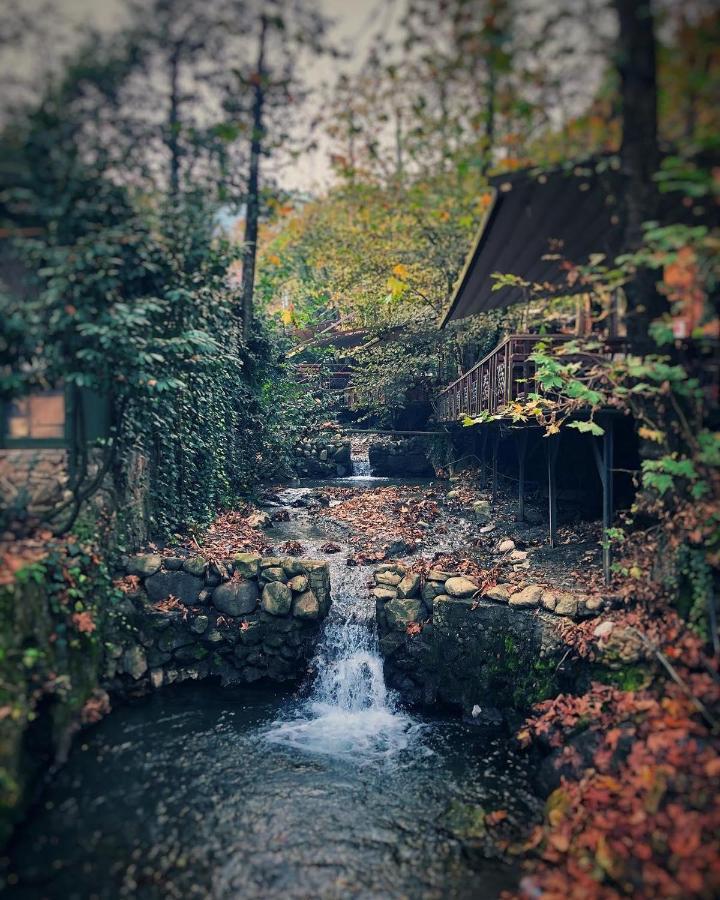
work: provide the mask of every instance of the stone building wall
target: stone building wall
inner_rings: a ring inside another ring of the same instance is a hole
[[[45,514],[68,497],[67,488],[69,480],[66,450],[59,448],[43,449],[0,449],[0,514],[4,520],[3,526],[15,532],[43,518]]]

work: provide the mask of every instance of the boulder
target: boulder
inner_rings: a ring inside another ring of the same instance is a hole
[[[272,615],[286,615],[290,612],[292,601],[292,593],[289,587],[285,584],[279,581],[271,581],[264,587],[262,595],[261,606],[264,611]]]
[[[414,597],[417,595],[420,585],[420,575],[413,573],[409,573],[402,578],[397,587],[399,597],[404,599]]]
[[[307,590],[309,582],[307,575],[296,575],[287,582],[288,586],[294,592],[301,593]]]
[[[144,675],[148,668],[146,656],[144,651],[139,645],[134,645],[125,651],[123,655],[123,670],[135,680],[139,680]]]
[[[283,568],[286,574],[291,577],[306,575],[306,571],[304,563],[300,560],[290,558],[283,561]]]
[[[515,590],[515,585],[499,584],[485,590],[484,595],[486,598],[500,602],[507,603],[510,597]]]
[[[443,582],[435,581],[427,581],[422,589],[421,594],[423,601],[430,607],[435,597],[445,593],[445,587]]]
[[[421,602],[417,599],[402,599],[396,598],[388,602],[385,607],[385,611],[389,627],[398,630],[403,630],[410,624],[418,621],[422,610]]]
[[[542,596],[545,589],[540,585],[530,585],[525,588],[511,595],[508,602],[511,607],[526,608],[534,607],[539,605]]]
[[[397,589],[385,586],[379,586],[372,590],[372,596],[381,601],[386,601],[394,599],[397,597]]]
[[[397,587],[400,583],[402,579],[402,576],[396,572],[388,571],[378,571],[375,575],[375,582],[380,585],[380,584],[393,587]]]
[[[190,574],[197,576],[203,576],[207,566],[206,560],[199,556],[195,556],[185,560],[183,563],[183,569]]]
[[[251,553],[237,553],[234,557],[234,571],[246,578],[252,578],[257,576],[260,570],[261,557],[257,554]]]
[[[248,614],[256,608],[259,592],[256,582],[248,580],[232,580],[217,587],[213,593],[212,598],[213,605],[220,611],[231,616],[238,616]]]
[[[427,577],[427,581],[444,582],[450,577],[452,577],[452,573],[451,573],[436,569],[429,571]]]
[[[527,551],[515,549],[510,552],[509,559],[514,562],[518,562],[526,560],[528,556],[528,552]]]
[[[167,570],[172,571],[176,571],[182,569],[184,559],[180,557],[165,557],[163,560],[163,565]]]
[[[559,615],[564,616],[575,617],[578,613],[578,598],[570,593],[564,592],[557,595],[556,606],[555,604],[554,612]]]
[[[204,582],[202,578],[183,571],[164,572],[160,571],[145,580],[145,587],[151,602],[157,602],[172,596],[176,597],[184,604],[190,606],[198,602],[199,596],[204,586]]]
[[[200,615],[195,617],[191,623],[191,630],[197,634],[202,634],[208,629],[209,619],[207,615]]]
[[[478,524],[485,524],[489,522],[491,518],[491,503],[487,500],[478,500],[473,503],[472,507],[475,520]]]
[[[163,561],[159,554],[146,554],[132,557],[126,560],[125,568],[128,575],[133,575],[143,577],[147,577],[153,575],[160,569]]]
[[[263,569],[262,574],[264,579],[269,582],[281,582],[285,583],[287,581],[287,577],[283,568],[281,567],[270,567]]]
[[[510,539],[506,539],[499,542],[497,548],[497,552],[502,553],[508,553],[515,550],[515,542]]]
[[[478,590],[478,585],[473,581],[463,576],[456,576],[448,579],[445,583],[445,592],[451,596],[459,598],[469,597],[475,594]]]
[[[320,612],[320,606],[317,598],[312,591],[306,591],[294,598],[292,607],[293,615],[300,619],[314,620],[319,618]]]

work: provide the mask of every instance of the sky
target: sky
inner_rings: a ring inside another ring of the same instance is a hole
[[[302,73],[308,86],[318,92],[313,102],[321,103],[323,87],[334,83],[341,71],[354,71],[360,66],[373,39],[379,32],[389,37],[398,32],[398,24],[404,5],[404,0],[316,0],[320,10],[333,22],[329,35],[332,42],[350,54],[348,59],[314,58],[311,66]],[[49,6],[60,12],[65,20],[78,26],[78,35],[83,25],[108,31],[123,25],[125,18],[123,0],[19,0],[23,12],[40,11]],[[277,174],[286,189],[312,192],[320,190],[330,181],[329,142],[326,136],[321,132],[315,135],[319,149],[305,153],[296,160],[286,162]],[[11,63],[22,69],[37,66],[37,60],[19,57]],[[0,0],[1,7],[7,0]]]

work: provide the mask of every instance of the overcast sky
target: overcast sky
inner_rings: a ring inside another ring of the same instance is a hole
[[[361,64],[370,43],[379,32],[390,36],[397,31],[397,25],[405,0],[316,0],[319,7],[333,23],[329,37],[334,44],[352,53],[351,59],[340,61],[326,57],[320,59],[314,58],[311,66],[304,74],[308,84],[319,93],[309,102],[320,104],[323,85],[334,83],[341,71],[356,68]],[[22,11],[52,7],[59,11],[65,20],[77,24],[80,35],[83,25],[109,31],[121,27],[125,19],[123,0],[21,0]],[[292,189],[311,190],[320,188],[328,182],[330,174],[328,141],[322,133],[317,135],[319,149],[285,165],[280,175],[284,187]],[[33,69],[39,61],[8,54],[10,71],[15,67]],[[54,49],[50,47],[46,51],[51,55]],[[5,0],[0,0],[1,7]]]

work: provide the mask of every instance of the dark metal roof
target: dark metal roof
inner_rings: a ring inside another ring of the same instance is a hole
[[[493,309],[505,308],[524,299],[521,287],[505,286],[493,291],[494,273],[515,275],[535,284],[563,284],[567,272],[563,259],[579,265],[587,263],[591,255],[601,253],[611,257],[621,252],[623,233],[621,218],[624,181],[618,156],[609,156],[551,171],[525,170],[491,179],[492,201],[440,323],[441,328],[452,321]],[[666,221],[693,219],[688,210],[678,211],[678,196],[664,195],[661,199],[661,220]],[[584,291],[582,284],[568,285],[568,293]],[[697,222],[707,221],[701,212]]]

